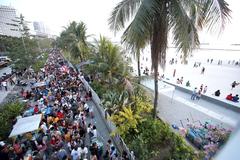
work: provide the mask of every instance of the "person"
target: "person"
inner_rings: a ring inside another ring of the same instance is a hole
[[[232,86],[232,90],[233,89],[239,84],[235,81],[234,81],[231,86]]]
[[[4,81],[3,80],[2,85],[5,89],[5,91],[9,90],[7,88],[7,83],[8,82]]]
[[[93,131],[92,129],[93,138],[97,138],[97,129],[95,125],[93,125]]]
[[[96,155],[97,159],[100,157],[98,150],[99,150],[98,146],[96,142],[93,142],[92,145],[91,144],[89,151],[90,149],[91,157],[95,157]]]
[[[201,90],[200,88],[196,95],[196,99],[199,100],[200,100],[201,96]]]
[[[86,159],[88,154],[88,150],[87,147],[85,147],[82,143],[81,147],[79,147],[77,151],[78,151],[79,155],[79,158],[82,159]]]
[[[177,84],[181,84],[181,82],[179,78],[177,78]]]
[[[239,97],[237,93],[232,99],[233,102],[239,102]]]
[[[0,156],[1,160],[9,160],[9,153],[8,155],[9,150],[5,142],[1,141],[0,144]]]
[[[80,154],[79,154],[77,146],[74,146],[74,147],[71,152],[71,154],[72,160],[79,160],[80,156]]]
[[[201,71],[201,74],[204,74],[205,70],[205,67],[203,67]]]
[[[113,146],[111,146],[110,151],[110,159],[112,160],[116,160],[117,158],[118,157],[116,148]]]
[[[227,95],[226,99],[229,100],[231,100],[232,102],[233,97],[231,92],[229,95]]]
[[[57,154],[58,159],[61,160],[65,160],[67,157],[67,152],[64,148],[60,148]]]
[[[189,79],[186,83],[186,87],[190,87],[190,84]]]
[[[110,138],[107,142],[106,146],[106,150],[104,155],[104,159],[110,159],[110,157],[111,147],[115,145],[112,144],[112,142]]]
[[[174,69],[173,73],[173,77],[175,77],[176,73],[176,69]]]
[[[122,155],[122,159],[125,160],[130,160],[130,159],[126,151],[123,151]]]
[[[197,95],[197,87],[195,87],[193,91],[191,96],[191,100],[195,100],[195,99]]]
[[[219,97],[221,93],[220,94],[220,90],[218,90],[213,94],[218,97]]]
[[[201,93],[203,89],[203,84],[201,84],[200,89]]]
[[[207,86],[205,86],[203,90],[203,94],[205,94],[207,91]]]
[[[183,82],[183,77],[181,77],[180,82],[181,85]]]

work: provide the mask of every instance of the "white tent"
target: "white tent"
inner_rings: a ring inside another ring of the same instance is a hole
[[[46,84],[46,82],[44,81],[40,82],[38,82],[33,85],[33,88],[45,86]]]
[[[13,127],[11,134],[8,136],[11,137],[23,134],[29,132],[37,130],[39,127],[39,126],[42,116],[41,114],[39,114],[31,116],[18,119],[16,124]]]

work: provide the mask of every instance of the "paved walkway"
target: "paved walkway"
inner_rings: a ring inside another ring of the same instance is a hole
[[[8,85],[8,91],[5,91],[5,89],[3,87],[1,91],[0,89],[0,105],[2,103],[9,93],[11,93],[14,87],[15,86]]]
[[[87,120],[87,124],[91,123],[90,122],[96,126],[97,128],[99,141],[100,139],[103,143],[105,147],[106,142],[110,139],[111,139],[110,137],[110,133],[109,133],[105,123],[100,114],[100,113],[95,105],[92,101],[90,101],[86,103],[90,104],[89,105],[93,107],[94,117],[93,119],[92,119],[88,117]]]
[[[160,94],[159,93],[158,110],[158,116],[170,124],[174,124],[181,125],[180,119],[181,120],[182,120],[184,126],[187,122],[187,117],[191,122],[193,121],[197,123],[197,121],[201,121],[203,123],[206,121],[210,121],[214,123],[220,124],[228,128],[234,128],[237,124],[239,120],[239,117],[240,113],[235,112],[229,109],[214,104],[205,100],[193,101],[190,98],[190,94],[188,94],[178,90],[174,90],[169,87],[168,88],[166,87],[165,89],[161,89],[159,90]],[[148,90],[153,96],[153,86],[151,80],[149,83],[145,83],[144,85],[149,88]]]

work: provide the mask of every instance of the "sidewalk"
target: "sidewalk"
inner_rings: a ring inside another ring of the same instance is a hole
[[[8,91],[5,91],[5,89],[3,87],[1,91],[0,89],[0,105],[2,103],[7,96],[7,95],[13,91],[14,85],[13,86],[9,85],[8,86]]]
[[[210,121],[214,123],[220,124],[228,128],[234,128],[237,124],[239,120],[239,117],[240,113],[235,112],[202,99],[198,101],[192,101],[190,98],[190,94],[188,94],[178,90],[170,90],[167,89],[163,90],[159,90],[158,110],[158,116],[170,124],[175,124],[180,126],[182,125],[180,121],[181,119],[183,123],[183,125],[186,125],[187,121],[187,117],[190,121],[190,122],[195,121],[200,121],[203,123],[206,121]],[[143,84],[148,88],[147,91],[153,95],[153,89],[152,81],[148,81],[150,82],[148,83]],[[173,95],[173,100],[172,98]]]

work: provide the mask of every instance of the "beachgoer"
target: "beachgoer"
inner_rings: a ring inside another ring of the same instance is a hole
[[[235,80],[231,85],[232,87],[233,90],[239,83],[238,84]]]
[[[175,77],[176,73],[176,69],[174,69],[173,73],[173,77]]]
[[[201,71],[201,74],[204,74],[205,70],[205,67],[203,67]]]
[[[232,102],[233,97],[231,92],[229,95],[227,95],[226,99],[229,100],[231,100]]]
[[[191,96],[191,100],[195,100],[195,99],[197,95],[197,87],[195,87],[193,91]]]
[[[205,94],[207,91],[207,86],[205,86],[203,90],[203,94]]]
[[[232,98],[233,103],[234,102],[239,102],[239,95],[238,94],[236,95]]]
[[[201,96],[201,89],[197,92],[196,96],[196,100],[200,100]]]
[[[189,79],[186,83],[186,87],[190,87],[190,84]]]
[[[218,97],[219,97],[221,93],[220,94],[220,90],[218,90],[213,94]]]

